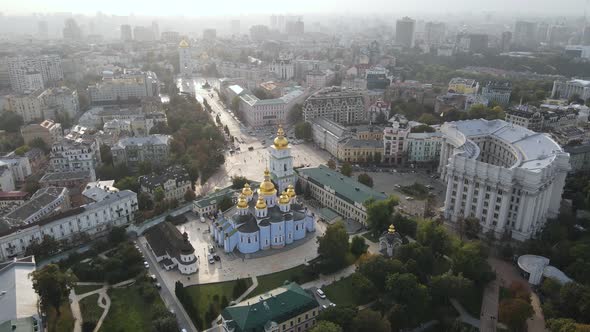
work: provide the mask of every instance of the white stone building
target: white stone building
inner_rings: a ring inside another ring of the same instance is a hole
[[[249,126],[255,127],[285,123],[287,115],[290,109],[297,103],[303,102],[306,96],[306,91],[300,88],[296,88],[279,98],[262,100],[261,100],[252,94],[243,93],[240,97],[240,109],[245,116],[246,122]]]
[[[511,125],[501,120],[489,121],[481,119],[445,123],[441,128],[443,139],[439,168],[442,180],[447,182],[444,210],[444,218],[453,226],[462,218],[473,217],[480,221],[483,233],[492,232],[497,238],[506,234],[519,241],[529,239],[542,229],[547,219],[558,215],[566,174],[570,168],[569,157],[558,144],[545,134],[536,133],[522,127]]]
[[[65,139],[53,144],[50,154],[50,169],[56,172],[73,171],[85,170],[93,172],[100,162],[100,150],[96,140],[91,140],[77,139],[73,140]]]
[[[191,189],[191,183],[189,175],[185,168],[181,166],[171,166],[165,170],[162,174],[152,174],[139,177],[140,191],[147,193],[153,198],[156,191],[160,188],[163,190],[164,198],[169,201],[175,200],[179,202],[185,202],[184,196],[187,190]]]
[[[153,97],[159,95],[159,81],[155,73],[151,72],[146,72],[126,70],[121,74],[116,75],[112,72],[108,71],[103,72],[103,76],[102,81],[88,87],[88,92],[91,103],[96,105],[109,104],[114,104],[127,101],[134,99],[140,100],[146,97]]]
[[[294,78],[295,72],[295,66],[293,61],[289,59],[276,59],[278,60],[273,60],[269,67],[270,72],[276,75],[277,78],[284,81],[290,80]]]
[[[14,191],[16,187],[15,188],[15,183],[13,175],[8,165],[0,163],[0,191],[5,192],[7,192]]]
[[[125,225],[133,221],[134,213],[137,209],[137,196],[133,191],[125,190],[116,193],[112,193],[102,201],[86,205],[60,213],[56,214],[49,218],[45,218],[28,224],[22,223],[10,225],[8,231],[0,233],[0,261],[14,257],[23,255],[29,245],[34,241],[41,241],[44,236],[50,236],[59,241],[68,241],[81,234],[86,234],[92,236],[106,233],[113,227]]]
[[[590,97],[590,81],[586,80],[576,79],[568,81],[554,81],[551,96],[552,99],[568,99],[575,95],[585,101]]]
[[[440,132],[424,133],[411,133],[410,131],[405,140],[405,147],[407,162],[410,163],[437,163],[440,158],[440,154],[442,143],[442,135]]]
[[[4,226],[12,227],[22,225],[27,225],[37,222],[46,217],[65,211],[70,208],[69,193],[66,187],[48,187],[39,189],[31,198],[30,200],[11,212],[0,218],[0,224],[4,224]]]

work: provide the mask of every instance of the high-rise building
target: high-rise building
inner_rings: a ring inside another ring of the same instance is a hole
[[[47,39],[48,37],[48,25],[47,21],[38,21],[37,26],[38,37],[42,39]]]
[[[509,52],[510,50],[511,43],[512,39],[512,33],[509,31],[504,31],[501,36],[501,40],[500,47],[502,52]]]
[[[204,40],[208,40],[210,41],[216,39],[216,29],[204,29],[203,32],[203,38]]]
[[[61,59],[58,55],[43,55],[45,56],[27,57],[22,57],[12,58],[8,60],[8,72],[11,86],[13,91],[21,93],[27,91],[35,90],[49,84],[60,81],[64,78]],[[43,84],[38,84],[39,73]]]
[[[230,25],[230,33],[233,35],[239,35],[240,33],[240,20],[231,20]]]
[[[513,37],[514,43],[519,46],[523,46],[530,47],[536,45],[537,24],[533,22],[520,21],[516,21],[515,25]]]
[[[561,25],[552,25],[549,29],[547,36],[547,42],[548,42],[550,46],[556,46],[563,45],[567,44],[568,40],[568,29],[566,26],[559,24]]]
[[[396,21],[396,35],[395,39],[396,43],[405,47],[410,48],[414,46],[415,20],[408,17],[405,17]]]
[[[543,22],[538,24],[538,26],[536,30],[535,41],[537,43],[543,43],[547,42],[548,38],[549,30],[549,26],[547,23]]]
[[[304,34],[304,25],[303,21],[299,20],[300,21],[288,22],[287,21],[286,28],[286,33],[289,35],[299,36]]]
[[[268,27],[264,25],[255,25],[250,28],[250,35],[252,40],[257,41],[262,41],[266,39],[270,36],[270,31]]]
[[[160,38],[160,32],[158,23],[155,21],[153,21],[151,25],[151,27],[154,39],[157,40],[161,39]]]
[[[133,30],[133,34],[134,40],[139,41],[153,41],[154,39],[154,35],[153,31],[151,27],[137,26],[135,26]]]
[[[179,44],[178,50],[179,54],[179,58],[180,74],[184,76],[191,76],[193,73],[193,61],[191,55],[191,48],[189,44],[186,40],[182,40]]]
[[[65,21],[65,26],[63,29],[63,38],[67,40],[74,41],[80,41],[82,38],[82,32],[80,28],[75,20],[71,18],[70,18]]]
[[[124,24],[126,25],[121,25],[120,30],[121,36],[121,40],[125,42],[133,40],[132,33],[132,29],[130,25]]]
[[[583,32],[581,44],[585,46],[590,46],[590,26],[585,26],[583,30]]]
[[[272,15],[270,18],[270,25],[271,29],[278,29],[278,17],[276,15]]]
[[[444,42],[445,34],[446,27],[444,23],[440,22],[428,22],[425,24],[424,39],[427,45],[438,45]]]

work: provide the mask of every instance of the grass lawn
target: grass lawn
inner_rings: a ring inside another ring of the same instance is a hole
[[[218,314],[221,309],[221,299],[225,296],[230,303],[233,299],[232,296],[234,287],[237,281],[228,281],[217,283],[205,284],[185,287],[189,294],[199,313],[201,321],[205,322],[205,315],[211,305],[213,305]],[[251,278],[245,279],[245,280],[249,288],[252,285]],[[195,318],[192,318],[194,323]],[[209,322],[205,323],[209,324]]]
[[[127,288],[114,288],[109,290],[108,294],[111,299],[111,306],[107,315],[101,327],[100,331],[108,332],[113,331],[121,332],[143,331],[150,331],[152,327],[152,309],[159,305],[164,306],[160,296],[156,297],[153,303],[146,303],[144,299],[139,292],[139,287],[134,285]]]
[[[82,316],[83,322],[98,322],[104,310],[98,306],[97,302],[100,294],[94,294],[89,296],[88,296],[79,301],[80,308]]]
[[[72,332],[74,324],[74,320],[68,301],[61,306],[60,311],[61,313],[59,319],[56,317],[56,313],[54,309],[50,308],[47,313],[48,320],[47,324],[49,332]]]
[[[367,232],[363,234],[362,233],[362,238],[363,237],[368,240],[374,243],[378,243],[380,238],[373,236],[372,232]]]
[[[356,307],[360,305],[367,304],[365,303],[358,303],[354,297],[352,293],[352,279],[350,276],[339,280],[323,288],[322,289],[326,295],[329,300],[339,306],[349,306]]]
[[[258,287],[247,297],[252,297],[256,295],[263,294],[278,287],[283,285],[286,280],[290,281],[294,281],[301,284],[311,281],[304,273],[304,265],[299,265],[299,266],[286,270],[258,277]]]
[[[76,294],[79,295],[83,294],[99,289],[103,287],[102,285],[76,285],[74,288]]]
[[[407,186],[402,186],[400,189],[401,192],[418,200],[425,200],[428,198],[429,194],[429,190],[423,185],[418,183],[414,183],[414,184]]]

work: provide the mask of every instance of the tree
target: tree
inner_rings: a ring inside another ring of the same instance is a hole
[[[23,145],[15,149],[14,153],[18,156],[24,156],[24,154],[30,150],[30,147],[27,145]]]
[[[452,297],[462,298],[470,290],[473,285],[472,281],[460,275],[454,275],[449,272],[443,274],[438,276],[432,276],[429,284],[432,296],[435,301],[442,304]]]
[[[356,316],[357,312],[356,308],[354,308],[343,306],[339,306],[335,307],[328,307],[328,309],[321,311],[317,319],[319,321],[328,321],[338,325],[345,331],[350,331],[353,319]]]
[[[487,262],[488,252],[481,242],[477,241],[469,242],[463,244],[455,250],[452,256],[452,268],[455,273],[461,273],[466,277],[472,280],[476,283],[482,285],[494,279],[495,275]]]
[[[376,164],[378,164],[382,162],[382,154],[379,152],[375,152],[373,155],[373,162]]]
[[[368,247],[365,241],[364,237],[356,235],[352,238],[352,240],[350,246],[350,252],[357,257],[358,257],[367,252],[367,247]]]
[[[308,122],[300,122],[295,125],[295,134],[296,138],[300,139],[311,140],[312,138],[312,128],[310,123]]]
[[[138,206],[139,210],[150,210],[152,209],[154,204],[149,194],[145,192],[141,192],[138,196]]]
[[[108,235],[108,239],[109,243],[114,244],[118,244],[126,240],[127,236],[125,227],[113,227],[110,231]]]
[[[336,163],[333,159],[329,159],[331,160],[328,160],[327,165],[329,168],[333,170],[336,169]]]
[[[360,258],[360,260],[357,271],[367,277],[375,286],[381,292],[385,290],[386,280],[387,276],[396,273],[402,273],[406,271],[402,262],[396,259],[388,259],[380,255],[365,255]]]
[[[233,98],[230,109],[235,112],[239,111],[240,100],[237,96]]]
[[[41,188],[41,187],[38,181],[31,177],[32,178],[27,179],[25,183],[24,191],[30,193],[34,193]]]
[[[422,244],[431,247],[434,253],[440,255],[446,255],[450,253],[451,249],[451,240],[447,232],[443,226],[439,225],[434,222],[430,220],[424,220],[423,222],[419,223],[417,233],[417,240]]]
[[[38,261],[41,258],[50,256],[58,251],[60,247],[60,243],[52,236],[48,235],[44,235],[41,242],[37,240],[32,241],[26,249],[25,254],[26,256],[33,255]]]
[[[376,115],[375,119],[375,123],[382,124],[386,123],[387,121],[387,115],[385,113],[381,112],[380,112]]]
[[[427,125],[432,125],[438,123],[438,120],[433,114],[425,113],[418,118],[418,122],[421,122]]]
[[[138,183],[137,177],[131,176],[127,176],[118,181],[113,186],[120,190],[130,190],[137,193],[139,192],[140,188],[139,181]]]
[[[387,199],[378,201],[372,200],[365,202],[367,213],[367,223],[372,233],[375,237],[380,235],[384,231],[388,228],[391,223],[392,219],[392,215],[394,211],[394,208],[399,202],[396,196],[391,196]]]
[[[33,288],[39,296],[42,308],[47,311],[52,306],[55,310],[58,317],[59,317],[61,313],[60,308],[63,303],[67,302],[71,288],[75,285],[76,279],[74,275],[69,272],[62,272],[57,264],[50,264],[40,269],[36,270],[31,273]]]
[[[195,192],[190,188],[188,188],[185,193],[184,196],[185,203],[186,202],[190,202],[194,200],[195,200],[196,196]]]
[[[338,325],[328,321],[318,321],[316,325],[309,331],[312,332],[343,332],[342,328]]]
[[[419,125],[411,128],[411,132],[414,133],[431,133],[435,132],[435,129],[433,127],[429,127],[431,126],[424,124],[426,125]]]
[[[351,291],[356,300],[357,303],[366,303],[371,301],[371,299],[374,299],[376,290],[375,285],[367,277],[360,273],[357,272],[351,275],[351,281],[352,289]]]
[[[353,319],[351,331],[356,332],[390,332],[391,330],[390,324],[386,317],[382,317],[380,313],[376,311],[370,309],[366,309],[359,312],[355,318]]]
[[[232,182],[232,188],[235,189],[242,189],[246,183],[248,183],[252,182],[245,177],[243,176],[239,176],[235,175],[237,176],[232,176],[231,180]]]
[[[231,198],[228,196],[226,195],[222,197],[218,203],[218,206],[219,210],[224,211],[225,211],[231,207],[232,205],[233,207],[233,202]]]
[[[0,114],[0,130],[3,130],[7,132],[14,133],[18,132],[23,124],[23,120],[21,116],[14,112],[8,111],[2,111]]]
[[[412,312],[422,310],[429,307],[430,299],[427,287],[419,282],[415,275],[408,273],[396,273],[387,277],[386,284],[387,295],[391,297],[395,302],[407,305],[409,311]]]
[[[161,186],[155,189],[153,194],[155,202],[160,203],[164,200],[165,196],[165,194],[164,190]]]
[[[371,176],[366,173],[360,173],[357,178],[358,182],[359,182],[369,187],[373,187],[373,180]]]
[[[510,329],[514,331],[518,331],[523,330],[525,324],[527,319],[533,316],[534,311],[530,303],[526,301],[519,298],[514,298],[512,299],[505,299],[500,302],[499,307],[499,320],[507,325]]]
[[[140,162],[138,168],[138,173],[141,175],[146,175],[152,173],[153,169],[153,168],[151,163],[147,161],[142,161],[144,162]]]
[[[341,167],[340,170],[341,174],[342,174],[349,177],[352,175],[352,165],[348,162],[344,162]]]
[[[37,148],[41,150],[46,154],[49,153],[50,149],[50,148],[44,140],[38,137],[36,137],[27,145],[32,148]]]
[[[334,224],[329,225],[324,235],[317,238],[318,245],[318,254],[322,256],[326,269],[330,271],[335,271],[346,264],[346,259],[349,248],[348,235],[344,225],[341,221]]]

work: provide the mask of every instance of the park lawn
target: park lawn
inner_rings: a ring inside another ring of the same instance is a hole
[[[337,281],[327,286],[322,288],[327,298],[338,306],[347,306],[356,307],[360,305],[367,304],[365,303],[358,303],[353,295],[352,288],[352,277],[348,276]]]
[[[257,277],[258,281],[258,286],[247,297],[253,297],[257,295],[263,294],[276,288],[284,285],[285,281],[297,282],[298,284],[302,284],[307,282],[313,280],[306,276],[304,272],[305,265],[300,265],[293,268],[286,270],[270,274]]]
[[[147,304],[139,292],[139,287],[134,285],[126,288],[115,288],[109,289],[108,294],[111,300],[111,305],[108,313],[101,327],[100,331],[106,332],[115,331],[121,332],[144,331],[150,331],[152,327],[152,309],[159,305],[164,306],[160,296],[156,297],[153,303]]]
[[[229,302],[235,299],[232,298],[234,286],[236,285],[236,281],[225,281],[227,282],[222,282],[189,286],[185,288],[195,305],[200,316],[200,321],[209,324],[205,319],[205,315],[212,304],[218,313],[224,308],[220,308],[221,300],[225,296]],[[249,277],[246,281],[248,288],[253,284]],[[195,322],[195,317],[190,318]]]
[[[78,295],[84,294],[101,288],[104,286],[102,285],[78,285],[74,286],[75,293]]]
[[[89,296],[88,296],[79,301],[80,309],[82,316],[83,322],[92,322],[96,323],[100,318],[104,310],[103,308],[99,307],[97,303],[100,294],[94,294]]]
[[[47,313],[48,323],[47,321],[48,331],[51,332],[72,332],[74,325],[74,318],[73,318],[69,303],[67,300],[60,308],[61,316],[60,314],[59,320],[56,316],[56,313],[54,309],[50,308]]]

